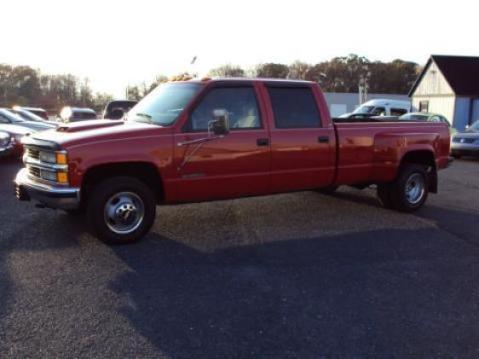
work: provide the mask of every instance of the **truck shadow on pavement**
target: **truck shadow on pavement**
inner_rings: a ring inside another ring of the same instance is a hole
[[[413,218],[422,218],[434,222],[437,227],[474,246],[479,247],[479,234],[477,230],[477,222],[479,219],[479,209],[473,210],[471,209],[449,208],[428,203],[425,203],[424,207],[409,215]],[[350,192],[337,192],[332,195],[335,198],[360,204],[375,206],[380,206],[375,196],[363,191]],[[381,209],[385,211],[394,211],[385,209]]]
[[[383,356],[386,352],[399,356],[427,356],[438,353],[464,356],[476,347],[479,334],[477,304],[474,294],[479,291],[479,252],[474,248],[465,250],[462,241],[451,241],[449,234],[434,230],[407,230],[393,229],[275,242],[202,252],[185,245],[152,233],[143,242],[133,246],[113,247],[114,253],[132,269],[120,275],[111,284],[111,289],[126,301],[119,310],[132,326],[163,353],[174,358],[204,358],[249,357],[276,358],[290,357],[307,358],[322,356]]]

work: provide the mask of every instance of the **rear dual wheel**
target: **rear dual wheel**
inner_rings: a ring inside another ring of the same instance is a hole
[[[412,212],[420,208],[426,201],[428,194],[428,185],[426,167],[416,164],[406,164],[401,167],[400,172],[395,180],[391,183],[383,184],[379,184],[377,191],[378,197],[381,203],[384,207],[394,209],[405,212]]]

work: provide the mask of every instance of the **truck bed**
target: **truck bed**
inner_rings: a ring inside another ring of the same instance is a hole
[[[420,121],[379,121],[375,119],[358,121],[353,118],[353,122],[333,121],[335,129],[337,145],[337,170],[335,184],[368,183],[388,182],[394,178],[404,155],[411,151],[423,151],[430,154],[438,169],[446,167],[449,159],[449,130],[446,124]]]

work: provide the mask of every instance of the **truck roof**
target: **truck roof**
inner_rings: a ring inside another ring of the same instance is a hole
[[[280,83],[289,84],[313,84],[316,82],[311,81],[291,79],[269,78],[260,78],[254,77],[256,78],[242,77],[214,77],[212,78],[206,77],[201,79],[197,78],[185,81],[177,81],[180,82],[195,82],[199,83],[212,82],[252,82],[256,81],[282,84]]]

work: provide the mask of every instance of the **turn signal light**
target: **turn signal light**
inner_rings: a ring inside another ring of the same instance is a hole
[[[68,182],[68,176],[67,172],[57,172],[57,182],[63,184],[67,184]]]
[[[56,163],[59,164],[66,165],[67,163],[67,155],[65,153],[57,152],[56,155]]]

